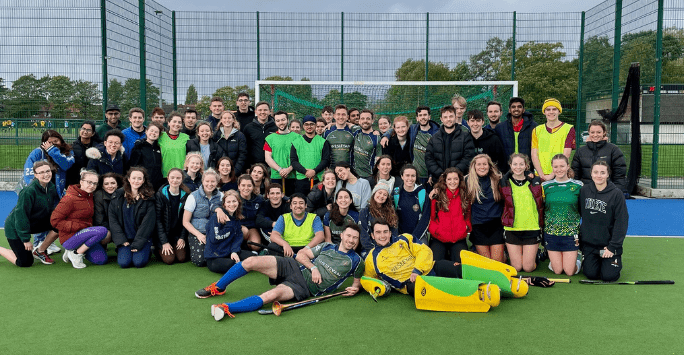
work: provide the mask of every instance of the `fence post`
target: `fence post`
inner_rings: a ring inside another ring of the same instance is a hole
[[[145,30],[145,0],[139,0],[139,39],[140,75],[140,95],[139,99],[140,103],[140,107],[147,113],[146,90],[146,65]]]
[[[577,101],[576,124],[576,144],[580,145],[581,139],[581,134],[584,126],[584,122],[582,122],[582,96],[583,74],[584,45],[585,25],[585,14],[584,10],[581,14],[581,22],[580,45],[579,56],[578,79]]]
[[[428,81],[429,71],[429,12],[427,12],[426,15],[426,42],[425,48],[426,46],[425,59],[425,81]],[[425,99],[424,104],[429,107],[429,92],[428,87],[429,86],[425,85]]]
[[[619,81],[621,50],[621,28],[622,6],[622,0],[615,0],[615,12],[614,35],[613,73],[612,85],[612,103],[611,110],[615,111],[617,109],[620,92],[620,85]],[[611,141],[613,144],[617,144],[617,122],[611,122]]]
[[[655,55],[656,61],[655,84],[654,101],[653,139],[651,177],[651,187],[655,189],[658,187],[658,168],[659,146],[660,105],[662,66],[662,53],[663,31],[663,24],[664,0],[658,0],[657,38],[656,43],[656,51]]]
[[[103,117],[105,112],[108,101],[108,93],[107,52],[107,40],[106,17],[106,0],[101,0],[100,3],[101,29],[101,39],[102,71],[102,116],[98,119],[96,119],[96,122]]]
[[[341,76],[340,80],[344,82],[344,12],[341,12],[341,54],[340,58],[341,66]],[[343,105],[344,103],[344,87],[342,84],[340,87],[340,101]]]
[[[260,18],[259,11],[257,11],[256,14],[256,42],[257,68],[257,80],[261,80],[260,71]],[[259,88],[255,86],[255,90],[259,90]]]
[[[174,110],[178,110],[177,97],[177,57],[176,34],[176,12],[172,10],[172,38],[173,74],[173,102]]]
[[[517,14],[514,10],[513,15],[513,27],[512,42],[512,46],[511,67],[511,81],[515,81],[515,65],[516,43],[516,30]]]

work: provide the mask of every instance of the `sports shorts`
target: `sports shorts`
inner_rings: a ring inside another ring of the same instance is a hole
[[[278,285],[282,284],[292,289],[294,293],[294,297],[298,302],[311,296],[305,279],[300,269],[300,265],[294,258],[288,257],[273,256],[276,258],[277,268],[277,275],[276,279],[270,279],[271,285]]]

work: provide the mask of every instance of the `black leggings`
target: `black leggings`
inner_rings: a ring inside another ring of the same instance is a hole
[[[440,260],[445,260],[448,253],[450,257],[449,259],[453,262],[460,262],[460,250],[467,250],[467,243],[465,239],[460,240],[454,243],[448,243],[442,242],[433,237],[430,239],[429,246],[433,252],[433,259],[437,261]]]
[[[430,276],[434,276],[452,278],[461,278],[462,276],[461,265],[456,265],[452,262],[447,260],[440,260],[435,262],[433,269],[428,275]],[[413,295],[415,288],[415,283],[411,282],[408,280],[406,284],[409,295]]]
[[[33,265],[34,259],[31,251],[26,250],[23,242],[19,239],[8,239],[8,243],[10,247],[14,253],[17,258],[15,264],[19,267],[29,267]]]
[[[210,271],[221,274],[225,274],[236,262],[228,256],[229,257],[206,259],[207,267]],[[241,261],[245,260],[247,258],[256,255],[251,252],[245,250],[241,250],[238,254]]]
[[[283,247],[273,242],[270,242],[267,247],[269,255],[280,256],[284,256],[284,251]],[[302,246],[298,247],[291,247],[294,253],[298,253],[301,249],[305,248],[305,246]]]

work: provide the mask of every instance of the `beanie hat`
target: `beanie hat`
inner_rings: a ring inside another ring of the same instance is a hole
[[[371,194],[371,198],[373,197],[376,192],[382,189],[388,191],[386,192],[390,193],[390,186],[383,182],[378,182],[373,189]]]
[[[559,113],[562,113],[562,109],[561,104],[557,99],[553,98],[550,98],[546,100],[545,101],[542,108],[542,112],[544,112],[546,108],[551,106],[556,107],[559,111]]]

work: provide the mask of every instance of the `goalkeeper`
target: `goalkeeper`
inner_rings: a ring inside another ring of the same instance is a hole
[[[394,289],[405,294],[413,295],[414,291],[416,278],[420,275],[427,275],[454,278],[461,278],[461,268],[460,264],[445,260],[435,262],[430,248],[409,234],[395,235],[391,234],[389,225],[384,219],[380,218],[373,223],[371,236],[375,241],[377,246],[371,250],[365,260],[365,269],[364,276],[381,280],[387,283]]]

